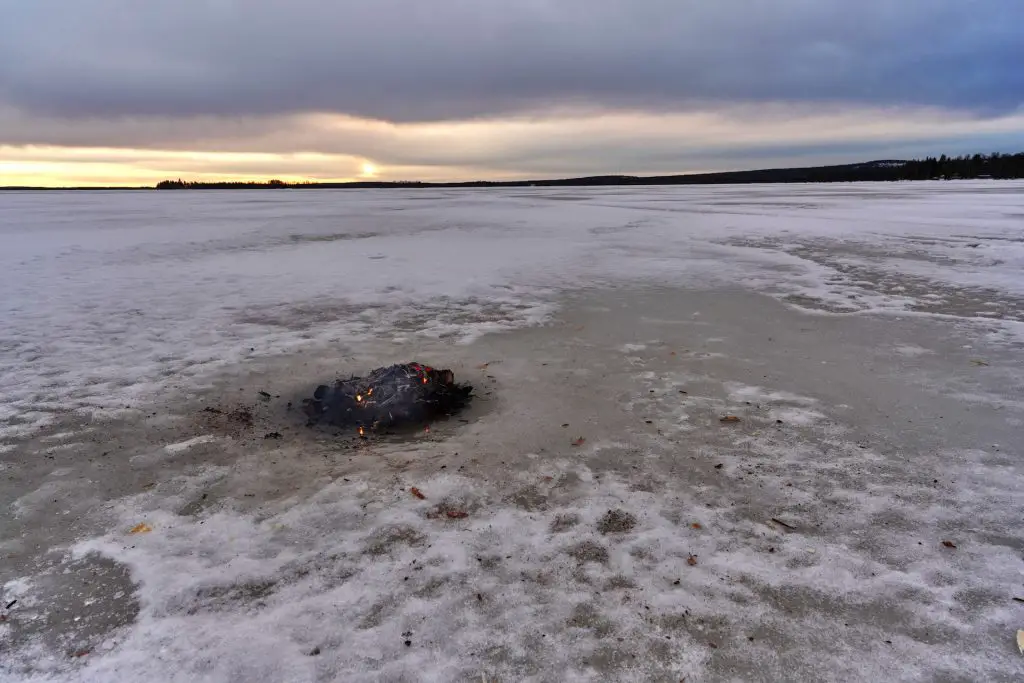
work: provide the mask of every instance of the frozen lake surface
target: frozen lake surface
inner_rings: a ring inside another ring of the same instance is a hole
[[[1024,185],[1017,183],[923,183],[880,185],[722,186],[703,188],[321,192],[301,190],[278,192],[3,194],[1,273],[0,394],[5,398],[4,416],[37,425],[49,412],[74,407],[114,407],[242,359],[300,348],[311,341],[404,335],[415,317],[415,332],[466,341],[479,334],[542,320],[558,290],[642,283],[706,288],[743,287],[825,310],[926,312],[1024,321]]]
[[[0,193],[0,506],[0,674],[13,681],[657,680],[1020,680],[1024,669],[1013,635],[1024,623],[1022,432],[1024,413],[1024,182],[931,183],[495,190]],[[468,415],[409,441],[366,441],[302,428],[287,405],[333,376],[412,358],[450,368],[476,385],[480,399]]]

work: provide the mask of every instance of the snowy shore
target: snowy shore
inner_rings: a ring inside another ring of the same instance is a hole
[[[511,191],[5,195],[0,350],[0,599],[0,674],[13,681],[640,680],[1014,680],[1024,668],[1013,634],[1024,625],[1021,430],[1024,425],[1024,240],[1024,183],[923,183],[919,184]],[[449,368],[478,387],[472,410],[411,439],[370,441],[306,429],[288,405],[331,376],[412,358]]]

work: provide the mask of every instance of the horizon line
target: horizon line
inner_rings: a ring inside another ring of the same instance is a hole
[[[884,169],[891,170],[913,164],[934,162],[980,159],[985,160],[1024,157],[1024,152],[1009,153],[994,152],[985,154],[927,156],[922,159],[877,159],[866,161],[817,166],[781,167],[741,170],[650,175],[608,174],[524,180],[474,180],[452,181],[390,180],[324,180],[284,181],[272,178],[261,180],[201,180],[165,179],[153,185],[89,185],[43,186],[18,185],[0,186],[0,191],[88,191],[186,189],[339,189],[444,188],[560,186],[630,185],[657,184],[686,184],[687,180],[703,180],[710,184],[768,182],[836,182],[844,179],[800,180],[791,174],[808,173],[819,174],[843,170],[868,172]],[[743,179],[744,176],[755,176],[764,174],[790,174],[784,178]],[[915,178],[879,177],[859,179],[863,181],[927,179],[932,178]],[[854,183],[858,179],[845,179]],[[1010,178],[1018,178],[1024,175],[1015,175]]]

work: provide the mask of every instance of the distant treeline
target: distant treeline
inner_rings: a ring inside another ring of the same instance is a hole
[[[915,160],[880,160],[862,163],[814,167],[770,169],[682,175],[646,176],[610,175],[560,179],[547,179],[516,181],[481,181],[434,183],[411,181],[384,182],[380,181],[329,182],[309,182],[291,183],[276,179],[262,182],[203,182],[180,180],[165,180],[158,183],[156,189],[165,190],[188,189],[365,188],[518,187],[547,186],[673,185],[771,183],[810,183],[958,179],[1024,179],[1024,152],[1013,154],[979,154],[950,157],[945,155]],[[1,190],[44,190],[51,189],[100,190],[151,189],[134,187],[118,187],[48,188],[5,186]]]
[[[913,160],[905,163],[897,180],[945,179],[975,179],[979,178],[1010,179],[1024,178],[1024,152],[1013,154],[1005,154],[995,153],[988,155],[979,154],[950,157],[943,155],[937,158],[929,157],[922,160]]]
[[[916,160],[881,160],[863,163],[827,166],[644,177],[619,175],[520,181],[478,181],[443,183],[363,181],[336,183],[289,183],[279,180],[263,182],[195,182],[179,180],[166,180],[157,184],[157,189],[255,189],[278,188],[389,188],[421,187],[497,187],[637,185],[739,184],[748,183],[803,183],[958,179],[1011,179],[1024,178],[1024,153],[1010,154],[995,153],[987,155],[980,154],[949,157],[945,155]]]

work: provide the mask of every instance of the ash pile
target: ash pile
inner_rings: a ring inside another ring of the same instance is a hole
[[[305,399],[302,404],[310,426],[320,424],[356,430],[362,435],[370,431],[384,431],[394,429],[422,427],[435,420],[453,415],[467,406],[472,398],[472,385],[455,383],[454,373],[448,369],[437,369],[415,362],[376,368],[365,377],[352,377],[337,381],[332,385],[321,385],[316,388],[312,399]]]

